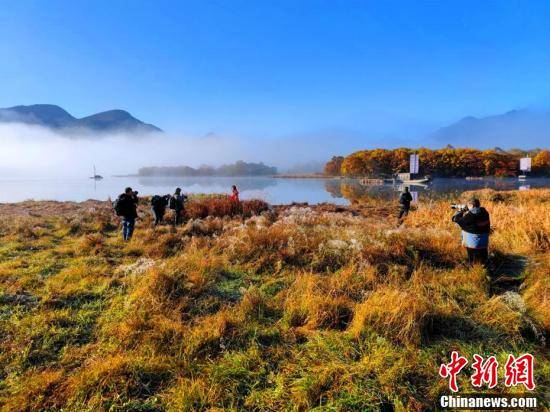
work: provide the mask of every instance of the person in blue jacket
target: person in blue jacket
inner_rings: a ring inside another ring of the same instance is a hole
[[[452,221],[458,224],[462,230],[462,245],[467,249],[468,260],[470,264],[479,263],[485,265],[488,259],[488,249],[490,229],[490,217],[488,211],[480,205],[480,201],[476,198],[472,198],[468,202],[467,206],[454,214]]]

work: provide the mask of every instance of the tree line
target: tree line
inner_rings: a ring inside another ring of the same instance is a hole
[[[138,170],[138,176],[171,176],[178,177],[185,176],[189,177],[206,176],[246,176],[273,175],[277,173],[277,168],[268,166],[262,163],[249,163],[242,161],[238,161],[234,163],[217,167],[205,165],[195,168],[188,166],[181,166],[143,167]]]
[[[550,150],[543,150],[539,149],[528,151],[517,149],[506,151],[499,149],[484,150],[446,147],[448,148],[434,150],[425,148],[415,149],[406,148],[390,149],[378,149],[357,151],[347,156],[334,156],[325,166],[324,171],[326,175],[333,176],[364,177],[390,175],[401,172],[409,172],[410,155],[414,153],[419,154],[420,174],[442,177],[491,176],[507,177],[521,174],[519,167],[519,159],[523,157],[532,157],[532,175],[550,175]]]

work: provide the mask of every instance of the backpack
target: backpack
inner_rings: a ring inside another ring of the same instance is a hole
[[[171,196],[169,200],[169,208],[175,210],[177,207],[177,201],[175,197],[173,196]]]
[[[113,203],[113,208],[117,216],[122,216],[124,212],[124,202],[123,195],[119,195],[119,196]]]
[[[151,199],[151,205],[154,206],[160,206],[161,198],[159,195],[154,195]]]

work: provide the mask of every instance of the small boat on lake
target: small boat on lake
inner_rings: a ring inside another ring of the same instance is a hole
[[[395,176],[395,181],[398,183],[402,183],[407,185],[422,184],[426,184],[430,182],[431,178],[431,177],[427,176],[421,177],[415,177],[413,174],[409,173],[398,173],[396,177]]]
[[[96,169],[94,164],[93,169],[93,176],[90,177],[90,179],[98,180],[102,180],[103,178],[104,177],[96,173]]]

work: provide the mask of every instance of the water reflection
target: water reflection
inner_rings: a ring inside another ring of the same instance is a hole
[[[100,181],[84,178],[48,179],[10,179],[0,178],[0,202],[14,202],[30,199],[41,200],[80,201],[88,199],[106,200],[115,198],[126,186],[130,186],[144,195],[163,194],[172,193],[176,187],[180,187],[187,193],[230,193],[231,185],[237,185],[242,199],[261,198],[272,204],[286,204],[294,202],[307,202],[311,204],[326,202],[345,204],[366,197],[376,197],[395,202],[404,185],[385,184],[369,186],[361,185],[358,180],[348,179],[287,179],[267,177],[196,177],[180,178],[172,177],[160,178],[131,176],[129,177],[107,177]],[[434,179],[429,185],[414,185],[409,187],[415,199],[440,198],[456,199],[463,191],[487,188],[499,190],[526,190],[539,187],[550,187],[550,178],[529,178],[521,182],[516,179],[489,179],[469,181],[462,179]]]
[[[430,198],[444,198],[453,199],[459,196],[465,191],[476,190],[488,188],[496,190],[528,190],[532,188],[550,187],[550,178],[532,178],[528,179],[528,184],[524,181],[520,181],[514,178],[491,178],[476,180],[472,180],[445,178],[437,178],[428,184],[419,184],[409,185],[401,183],[397,184],[369,185],[363,185],[358,180],[346,179],[341,179],[327,180],[325,183],[325,190],[335,197],[341,197],[346,199],[351,202],[363,199],[361,198],[374,197],[390,200],[396,199],[407,185],[413,197],[413,201]]]
[[[226,191],[234,184],[238,186],[240,190],[264,190],[271,186],[276,186],[277,180],[270,177],[261,178],[263,177],[138,177],[138,183],[140,186],[161,188],[162,187],[170,188],[181,187],[185,187],[189,188],[193,187],[216,188]]]

